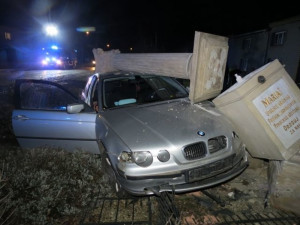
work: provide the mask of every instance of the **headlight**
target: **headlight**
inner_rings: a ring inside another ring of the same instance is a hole
[[[166,150],[160,150],[157,157],[159,160],[159,161],[163,162],[167,162],[170,158],[170,153]]]
[[[56,64],[59,65],[63,64],[62,63],[62,61],[60,60],[56,60]]]
[[[118,158],[120,160],[118,161],[124,162],[128,162],[132,163],[132,156],[131,152],[125,152],[125,151],[121,153]]]
[[[217,136],[219,137],[215,137],[208,140],[208,148],[210,153],[213,153],[218,151],[227,147],[227,138],[224,136]]]
[[[136,152],[130,153],[132,152],[125,152],[125,151],[121,153],[118,158],[120,162],[131,163],[135,163],[140,166],[145,167],[146,167],[152,164],[153,160],[152,154],[151,153],[147,151]]]
[[[132,157],[134,162],[138,165],[143,167],[147,167],[151,165],[153,161],[153,158],[151,153],[147,151],[143,151],[139,152],[133,152]]]

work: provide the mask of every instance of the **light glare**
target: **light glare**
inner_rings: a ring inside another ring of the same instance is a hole
[[[58,47],[56,45],[52,45],[51,48],[51,49],[56,50],[58,50]]]
[[[56,26],[52,25],[47,25],[45,28],[46,34],[50,36],[56,36],[58,34],[58,30]]]

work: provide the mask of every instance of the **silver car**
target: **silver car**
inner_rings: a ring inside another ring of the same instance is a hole
[[[113,183],[118,193],[127,192],[136,195],[147,195],[158,194],[164,191],[172,191],[179,193],[192,191],[218,184],[226,181],[240,174],[248,165],[245,147],[225,117],[208,101],[192,105],[188,98],[188,91],[178,82],[173,78],[162,76],[120,72],[107,74],[95,74],[90,76],[79,100],[58,84],[39,80],[17,80],[15,89],[16,103],[12,118],[13,129],[20,145],[25,148],[30,148],[40,146],[47,146],[71,150],[80,149],[91,153],[100,154],[103,161],[103,165],[111,174]]]

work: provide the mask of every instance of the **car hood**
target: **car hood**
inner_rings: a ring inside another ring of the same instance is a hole
[[[211,103],[202,103],[193,105],[187,100],[178,100],[145,105],[141,106],[135,106],[108,110],[102,113],[102,117],[110,128],[116,133],[131,150],[136,151],[147,150],[151,151],[158,150],[162,150],[162,148],[173,149],[177,149],[189,144],[201,141],[206,141],[210,138],[222,135],[231,135],[231,126],[221,113],[211,106]],[[203,136],[198,135],[198,131],[202,131],[206,134]]]

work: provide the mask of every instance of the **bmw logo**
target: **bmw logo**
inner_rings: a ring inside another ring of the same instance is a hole
[[[196,133],[200,136],[205,136],[205,132],[203,131],[199,131]]]

